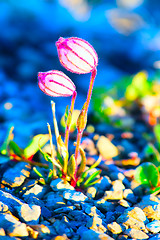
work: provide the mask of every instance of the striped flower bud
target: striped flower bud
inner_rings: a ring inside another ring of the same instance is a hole
[[[68,70],[75,73],[82,74],[88,73],[93,71],[92,70],[97,67],[98,61],[98,57],[96,52],[92,46],[86,41],[82,39],[74,37],[68,38],[64,38],[60,37],[58,41],[56,43],[57,48],[60,61],[63,66]]]
[[[73,95],[76,89],[74,84],[69,77],[64,74],[63,72],[55,70],[49,70],[51,71],[43,72],[39,72],[38,75],[38,84],[40,89],[45,93],[53,97],[59,97],[63,96],[67,97]]]

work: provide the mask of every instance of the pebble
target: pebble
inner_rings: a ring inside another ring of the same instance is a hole
[[[113,240],[113,238],[108,235],[104,233],[101,233],[97,231],[95,231],[91,229],[89,230],[84,231],[82,235],[81,240]]]
[[[7,212],[9,208],[8,207],[7,205],[2,202],[0,202],[0,212],[2,213],[3,212]]]
[[[160,201],[156,196],[151,195],[147,196],[144,196],[140,203],[139,203],[135,205],[142,209],[146,216],[150,221],[156,220],[160,220]]]
[[[102,225],[102,219],[97,216],[94,216],[90,218],[87,222],[86,227],[95,231],[101,232],[102,233],[106,232],[107,229]]]
[[[15,209],[16,210],[18,215],[22,222],[24,222],[28,224],[36,224],[40,221],[39,220],[41,214],[41,210],[40,206],[36,205],[26,204],[22,204],[24,205],[16,206]]]
[[[40,199],[45,195],[47,191],[47,187],[46,186],[42,186],[38,184],[35,184],[35,185],[25,192],[23,195],[24,200],[28,202],[28,200],[29,200],[34,197],[38,197],[36,198]]]
[[[125,230],[126,228],[122,225],[117,223],[117,222],[113,222],[107,225],[108,230],[112,232],[114,234],[119,234]]]
[[[103,199],[104,198],[106,200],[118,200],[123,199],[123,190],[117,190],[113,191],[105,191]]]
[[[19,206],[23,204],[24,202],[18,198],[14,196],[9,193],[5,192],[1,190],[0,191],[0,200],[3,204],[4,203],[9,207],[10,211],[14,211],[13,210],[15,206]]]
[[[112,182],[112,186],[111,189],[113,191],[117,191],[118,188],[118,191],[126,189],[125,188],[125,187],[123,183],[122,184],[122,180],[116,180]]]
[[[3,228],[0,228],[0,236],[5,236],[5,232]]]
[[[27,177],[29,177],[30,173],[31,166],[30,165],[23,162],[20,162],[16,163],[14,167],[7,170],[5,172],[3,175],[2,180],[2,184],[7,185],[8,185],[13,188],[13,187],[17,187],[21,186]]]
[[[45,199],[46,205],[46,207],[51,211],[60,207],[64,207],[66,206],[65,199],[64,200],[63,196],[53,192],[51,192],[47,194]]]
[[[128,235],[129,238],[130,236],[130,238],[139,240],[140,239],[148,239],[149,237],[147,234],[140,230],[135,229],[133,228],[134,229],[129,229],[125,230],[124,234]]]
[[[155,220],[147,224],[146,225],[147,230],[151,232],[152,233],[156,233],[160,232],[160,221],[159,220]]]
[[[123,194],[124,199],[125,199],[130,202],[134,204],[135,203],[137,202],[137,198],[136,197],[131,189],[124,189]]]
[[[24,237],[28,236],[28,233],[27,228],[25,223],[21,223],[18,219],[13,216],[9,214],[0,214],[0,226],[6,231],[9,236],[18,237]]]
[[[99,182],[94,185],[94,187],[98,189],[100,191],[101,190],[102,191],[109,190],[110,189],[112,185],[111,186],[111,181],[109,177],[107,176],[103,176]]]
[[[156,235],[148,239],[153,240],[159,240],[160,238],[160,234],[156,234]]]
[[[65,192],[64,190],[63,197],[65,199],[71,201],[76,201],[77,202],[82,201],[82,202],[86,200],[87,199],[89,198],[86,196],[81,192],[80,192],[73,190],[66,190]]]
[[[86,194],[88,198],[95,198],[97,192],[97,188],[95,187],[96,183],[93,188],[93,186],[87,188],[87,190]]]
[[[95,200],[95,205],[100,211],[105,212],[111,211],[115,209],[114,203],[106,201],[103,197],[102,199],[100,199],[96,201]]]
[[[64,183],[64,180],[63,180],[59,178],[56,179],[51,181],[53,182],[50,183],[50,187],[54,190],[52,191],[64,191],[68,189],[73,190],[74,190],[74,187],[69,184],[68,182]]]

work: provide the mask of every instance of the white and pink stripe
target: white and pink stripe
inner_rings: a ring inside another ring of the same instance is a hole
[[[65,38],[60,37],[58,41],[56,43],[59,58],[62,65],[68,70],[75,73],[82,74],[88,73],[93,71],[92,70],[97,67],[98,61],[98,57],[96,52],[92,46],[86,41],[82,39],[74,37],[63,39]]]
[[[63,96],[67,97],[73,95],[73,94],[76,89],[75,85],[74,84],[69,77],[62,72],[57,70],[49,70],[51,71],[43,72],[39,72],[38,75],[38,84],[40,89],[45,93],[53,97],[58,97]]]

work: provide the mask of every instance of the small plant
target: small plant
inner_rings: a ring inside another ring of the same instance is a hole
[[[160,191],[160,151],[159,153],[160,147],[160,124],[158,124],[154,127],[155,137],[156,135],[158,149],[152,144],[150,143],[145,147],[144,152],[144,160],[148,162],[143,162],[141,165],[136,168],[135,177],[136,180],[147,188],[148,188],[149,192],[149,193],[158,192]]]
[[[43,147],[48,141],[49,139],[49,135],[47,134],[39,134],[33,137],[34,138],[30,141],[25,149],[20,148],[13,140],[14,138],[13,130],[14,128],[15,127],[11,126],[8,131],[7,135],[1,147],[0,148],[0,163],[4,163],[10,161],[10,160],[24,162],[30,163],[31,165],[36,166],[47,168],[48,168],[48,164],[44,164],[39,162],[33,161],[33,158],[35,154],[39,151],[39,147]],[[40,138],[42,140],[39,145]]]
[[[64,141],[59,133],[58,126],[55,114],[55,105],[53,101],[51,101],[55,133],[57,145],[57,153],[54,157],[53,150],[52,135],[50,126],[48,123],[48,129],[50,138],[50,142],[51,154],[46,153],[40,147],[40,150],[45,160],[49,161],[51,165],[47,178],[42,174],[34,167],[34,171],[41,177],[44,184],[57,177],[59,177],[70,183],[73,187],[87,187],[99,181],[98,176],[100,174],[101,170],[96,171],[90,176],[86,179],[89,170],[96,167],[100,163],[101,159],[100,157],[90,168],[86,169],[86,158],[84,150],[80,147],[82,135],[87,123],[87,114],[90,101],[95,78],[97,72],[96,68],[98,63],[98,57],[93,47],[86,41],[82,39],[73,37],[65,39],[61,37],[56,43],[59,59],[62,65],[68,70],[74,73],[83,74],[87,73],[91,73],[91,77],[87,96],[86,100],[82,108],[78,117],[76,126],[77,130],[77,137],[75,145],[75,153],[69,156],[68,145],[72,122],[72,116],[73,116],[75,100],[77,95],[76,88],[74,84],[69,77],[64,74],[63,72],[55,70],[51,70],[47,72],[38,72],[38,83],[41,90],[48,95],[55,97],[65,97],[72,96],[70,108],[67,105],[63,120],[63,124],[65,127],[65,134]],[[79,165],[78,158],[80,154],[81,160]]]

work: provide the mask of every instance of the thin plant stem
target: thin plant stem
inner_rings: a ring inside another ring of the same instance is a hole
[[[97,73],[97,69],[95,68],[94,68],[91,75],[89,87],[88,91],[87,96],[85,107],[85,116],[87,114],[89,105],[91,99],[93,87],[95,78]]]
[[[53,101],[51,101],[52,112],[53,116],[54,129],[55,131],[56,141],[56,143],[59,135],[59,131],[57,122],[55,112],[55,102]],[[58,144],[57,145],[58,152],[60,152],[60,150]]]
[[[49,133],[50,143],[51,155],[51,159],[55,158],[54,157],[53,154],[54,152],[52,138],[51,128],[48,122],[47,124]],[[52,164],[53,177],[56,177],[56,170],[54,164],[52,163]]]
[[[91,74],[90,82],[88,91],[87,96],[87,97],[84,109],[84,117],[85,119],[88,111],[89,104],[91,99],[93,87],[95,78],[97,73],[97,69],[95,68],[94,68]],[[76,169],[75,173],[75,177],[76,177],[78,165],[77,162],[78,155],[79,153],[79,149],[81,141],[81,140],[83,133],[84,129],[81,129],[81,131],[78,131],[77,138],[75,153]]]
[[[71,120],[72,116],[72,114],[74,109],[75,99],[76,99],[77,93],[75,90],[72,96],[71,102],[71,106],[69,112],[69,114],[67,119],[67,125],[65,131],[65,137],[64,142],[67,149],[68,150],[69,135],[70,131],[71,122],[72,118]],[[69,117],[70,119],[68,119]],[[69,120],[69,123],[68,121]]]

